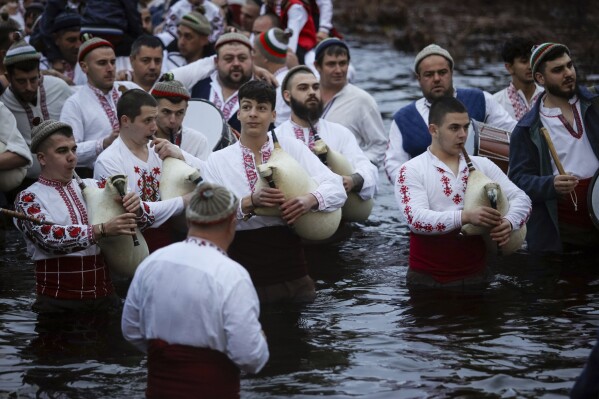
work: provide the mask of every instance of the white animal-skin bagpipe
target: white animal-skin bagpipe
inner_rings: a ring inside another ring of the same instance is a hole
[[[354,173],[354,169],[349,161],[345,156],[329,147],[319,136],[316,130],[310,122],[310,128],[315,138],[313,153],[326,165],[335,173],[341,176],[350,176]],[[374,203],[373,199],[364,200],[356,192],[350,192],[346,201],[342,208],[342,219],[351,222],[365,222],[371,214]]]
[[[149,254],[148,247],[139,229],[135,228],[134,236],[123,235],[98,238],[98,243],[107,265],[111,271],[126,277],[133,277],[138,266]],[[116,196],[124,197],[126,193],[127,177],[123,175],[117,175],[107,178],[105,188],[92,187],[85,184],[75,172],[74,176],[82,191],[87,207],[89,223],[93,225],[104,223],[119,215],[126,213],[124,206],[115,200]]]
[[[274,147],[273,151],[268,162],[262,164],[257,167],[260,177],[255,187],[257,192],[264,187],[278,188],[284,193],[287,200],[313,192],[318,186],[299,163],[282,149],[274,132],[271,131]],[[323,240],[332,236],[339,226],[341,219],[341,208],[331,212],[309,212],[299,217],[293,224],[294,231],[301,237],[308,240]],[[280,209],[276,207],[259,207],[255,209],[256,215],[265,216],[280,216]]]
[[[469,156],[466,150],[463,147],[462,151],[468,166],[469,172],[468,181],[464,198],[464,211],[471,210],[481,206],[486,206],[491,207],[499,211],[501,216],[505,216],[509,210],[509,202],[498,183],[493,181],[481,172],[475,169]],[[489,234],[491,228],[476,226],[470,224],[466,224],[461,228],[461,233],[465,235],[482,235],[485,241],[487,248],[491,253],[501,255],[508,255],[520,249],[526,237],[526,225],[512,231],[508,242],[500,248],[491,238]]]

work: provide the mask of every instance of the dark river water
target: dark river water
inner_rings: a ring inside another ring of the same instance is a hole
[[[332,398],[362,397],[376,398],[566,398],[594,343],[599,322],[599,268],[594,254],[568,256],[540,261],[523,254],[491,261],[497,279],[483,292],[457,293],[433,291],[410,291],[405,284],[408,248],[408,229],[400,221],[391,186],[381,173],[380,188],[373,214],[367,224],[353,226],[353,236],[340,244],[308,249],[311,273],[317,284],[317,299],[313,304],[301,306],[283,305],[262,308],[261,321],[268,338],[271,360],[258,376],[242,376],[242,398],[307,398],[324,396]],[[146,358],[125,342],[120,333],[120,314],[73,320],[65,318],[42,319],[29,309],[34,300],[33,264],[25,256],[25,247],[16,229],[0,230],[0,398],[144,398]],[[374,94],[388,127],[392,112],[421,95],[410,71],[413,57],[393,51],[387,44],[362,44],[353,42],[352,59],[357,71],[357,84]],[[454,77],[457,86],[477,87],[494,91],[508,83],[500,64],[481,68],[471,62]],[[127,287],[121,282],[118,289],[124,293]]]

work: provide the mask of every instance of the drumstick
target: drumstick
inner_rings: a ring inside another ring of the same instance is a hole
[[[29,216],[23,213],[3,208],[0,207],[0,213],[2,213],[10,217],[31,222],[38,225],[54,225],[55,223],[48,221]]]
[[[549,134],[548,130],[544,127],[540,129],[546,141],[550,151],[553,160],[560,175],[566,175],[566,173],[560,160],[559,159],[558,155]]]
[[[116,175],[111,177],[111,181],[114,186],[117,190],[122,199],[123,198],[124,198],[126,194],[125,185],[125,177],[122,175]],[[131,228],[131,232],[133,233],[132,238],[134,246],[139,246],[140,244],[134,228]]]

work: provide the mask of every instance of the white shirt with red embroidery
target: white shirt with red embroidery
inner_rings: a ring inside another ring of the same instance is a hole
[[[256,373],[265,365],[269,357],[267,342],[261,332],[259,317],[260,308],[258,298],[248,272],[236,262],[228,258],[222,250],[212,243],[198,237],[189,237],[183,242],[172,244],[153,253],[139,266],[131,283],[124,306],[121,325],[124,337],[142,351],[146,353],[148,340],[159,338],[169,343],[217,350],[225,354],[241,369],[247,372]]]
[[[548,108],[544,106],[544,99],[540,105],[540,117],[542,125],[547,128],[559,158],[566,172],[583,179],[593,177],[595,173],[599,168],[599,161],[594,153],[587,135],[585,129],[584,123],[581,116],[580,102],[578,97],[574,96],[569,101],[573,108],[574,118],[574,126],[570,126],[571,132],[562,121],[563,117],[560,108]],[[558,174],[557,168],[552,158],[551,161],[554,175]]]
[[[327,145],[331,149],[340,153],[346,157],[354,169],[354,172],[360,174],[364,180],[363,188],[358,194],[363,199],[368,199],[373,198],[377,190],[378,174],[378,170],[376,166],[372,164],[358,145],[355,137],[348,129],[339,124],[320,119],[314,126],[319,136]],[[302,140],[312,151],[314,142],[314,136],[309,128],[304,128],[296,124],[290,119],[275,129],[276,137],[283,137],[296,138]]]
[[[521,89],[516,90],[512,82],[510,84],[507,88],[493,94],[493,96],[497,101],[508,113],[514,119],[519,121],[532,107],[537,99],[544,91],[543,87],[535,84],[535,91],[529,103]]]
[[[223,149],[212,153],[208,159],[203,175],[205,180],[225,186],[235,194],[239,199],[254,192],[258,176],[256,165],[252,151],[237,141],[236,143]],[[283,150],[300,163],[311,177],[315,180],[318,185],[317,189],[311,193],[318,199],[318,210],[328,212],[338,209],[344,204],[347,198],[342,182],[342,178],[332,172],[303,144],[298,139],[279,138],[279,142]],[[237,230],[249,230],[264,227],[286,225],[281,217],[259,216],[253,216],[248,221],[238,220]],[[268,132],[269,139],[263,146],[261,150],[263,164],[267,162],[274,148],[271,136]],[[238,218],[242,218],[241,212],[238,210]]]
[[[72,127],[74,136],[77,143],[78,166],[83,167],[92,168],[97,157],[103,150],[103,139],[112,133],[112,126],[110,121],[96,94],[91,89],[88,85],[84,85],[73,95],[66,100],[60,116],[60,121],[67,123]],[[125,86],[128,89],[141,88],[133,82],[115,82],[114,85],[120,98],[121,92],[117,89],[121,86]],[[109,92],[105,97],[116,116],[116,104]]]
[[[81,190],[74,180],[66,184],[40,177],[38,181],[19,194],[15,201],[15,210],[42,220],[51,221],[55,225],[38,225],[28,221],[16,220],[15,225],[24,234],[28,253],[34,261],[62,256],[91,256],[99,253],[92,227],[89,222],[87,211]],[[143,214],[137,221],[139,227],[143,229],[150,226],[154,221],[153,208],[145,203],[142,207]],[[101,183],[91,179],[83,179],[87,186],[96,185],[101,188]]]
[[[184,209],[183,200],[179,197],[163,201],[161,200],[159,190],[162,171],[162,161],[152,147],[148,147],[148,160],[145,162],[136,157],[127,147],[119,136],[98,158],[94,168],[94,179],[103,180],[114,175],[123,174],[127,176],[129,189],[138,193],[142,200],[153,203],[153,206],[158,207],[155,211],[156,219],[155,228],[163,224],[170,216],[181,213]],[[203,169],[204,162],[190,155],[183,152],[189,164],[201,170]]]
[[[395,184],[395,195],[402,216],[413,233],[435,235],[447,233],[462,227],[461,216],[464,204],[464,196],[469,175],[469,171],[464,158],[460,154],[459,172],[456,177],[449,167],[432,154],[429,147],[426,152],[401,165]],[[522,227],[529,218],[531,210],[531,201],[525,193],[509,180],[507,176],[492,162],[487,158],[475,156],[470,156],[475,168],[500,185],[510,204],[508,213],[504,216],[512,225],[515,230]]]

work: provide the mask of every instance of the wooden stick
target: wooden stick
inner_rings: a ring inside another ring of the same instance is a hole
[[[23,213],[3,208],[0,208],[0,213],[2,213],[10,217],[14,218],[28,221],[38,225],[54,225],[55,223],[49,221],[43,220],[30,216],[27,215]]]
[[[547,143],[553,160],[560,175],[566,175],[566,173],[560,160],[559,159],[558,155],[549,134],[548,130],[544,127],[540,129]]]

